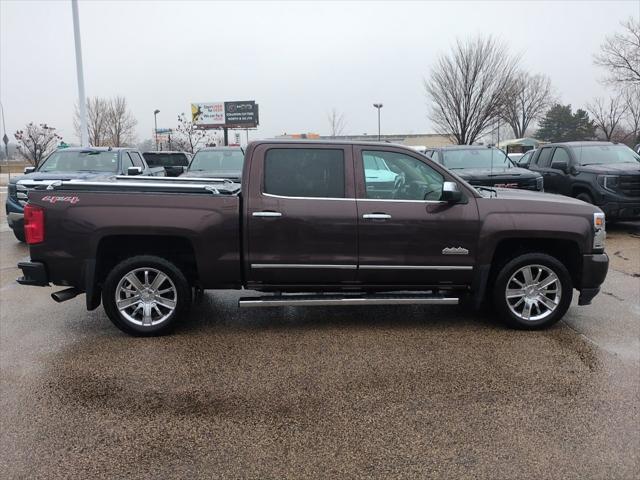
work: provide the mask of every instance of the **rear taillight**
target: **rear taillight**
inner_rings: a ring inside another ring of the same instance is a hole
[[[45,228],[44,223],[44,210],[40,207],[33,205],[27,204],[24,209],[24,229],[26,242],[29,244],[33,244],[40,243],[44,241]]]

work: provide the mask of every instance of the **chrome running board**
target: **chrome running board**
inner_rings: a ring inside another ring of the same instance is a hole
[[[292,295],[282,295],[258,297],[247,297],[239,299],[239,307],[243,308],[266,307],[289,306],[346,306],[369,305],[455,305],[459,304],[459,298],[455,297],[446,297],[435,295],[367,295],[360,296],[320,295]]]

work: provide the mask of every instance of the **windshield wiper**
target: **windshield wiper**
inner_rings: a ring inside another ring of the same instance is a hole
[[[481,186],[474,186],[475,189],[480,190],[487,191],[491,193],[497,197],[498,195],[496,190],[492,188]]]

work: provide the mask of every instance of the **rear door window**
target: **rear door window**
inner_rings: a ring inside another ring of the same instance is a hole
[[[142,159],[139,153],[137,152],[129,152],[131,156],[134,166],[138,166],[139,167],[144,168],[144,164]]]
[[[561,162],[565,162],[568,166],[570,162],[570,158],[568,152],[563,148],[556,148],[552,158],[551,165],[553,169],[553,167],[554,163]]]
[[[345,198],[345,175],[344,152],[340,149],[301,149],[295,148],[279,149],[275,148],[267,151],[264,162],[264,193],[273,195],[297,197],[334,198]]]
[[[537,158],[535,164],[540,168],[547,168],[550,164],[551,159],[551,155],[553,151],[553,148],[543,148]]]
[[[130,157],[128,152],[123,152],[122,155],[122,171],[125,175],[127,172],[129,167],[134,167],[133,162],[131,158]]]

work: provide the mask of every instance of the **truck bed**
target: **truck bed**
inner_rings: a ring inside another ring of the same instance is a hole
[[[52,282],[71,285],[83,290],[100,265],[96,265],[96,259],[106,247],[113,249],[109,256],[118,256],[119,245],[134,245],[143,252],[146,246],[153,248],[162,243],[169,249],[181,250],[186,245],[176,242],[189,242],[188,247],[198,259],[197,274],[203,286],[223,288],[237,285],[241,282],[240,241],[240,185],[213,179],[182,181],[178,178],[164,177],[159,179],[126,177],[96,182],[60,182],[30,192],[29,202],[47,208],[45,221],[47,233],[46,257]],[[41,259],[41,245],[31,245],[31,256],[34,261]]]

